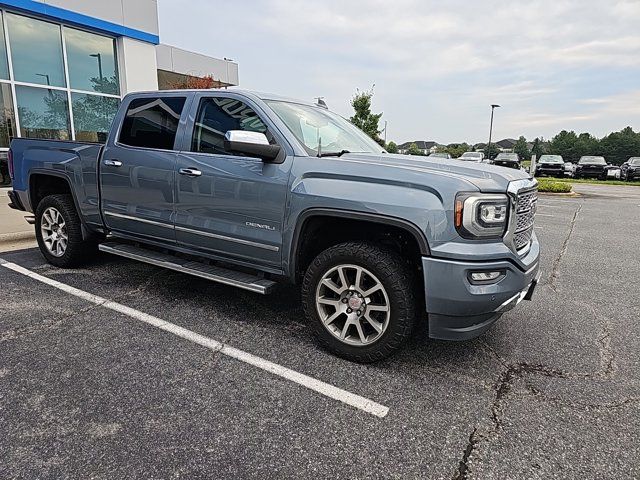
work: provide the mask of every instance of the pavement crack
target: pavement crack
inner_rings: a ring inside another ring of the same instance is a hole
[[[463,452],[463,456],[459,463],[458,470],[456,474],[452,478],[452,480],[467,480],[469,471],[469,465],[468,465],[470,458],[474,451],[480,439],[479,439],[477,435],[478,431],[475,427],[469,437],[468,442]]]
[[[568,248],[568,243],[573,232],[579,212],[580,212],[583,204],[579,204],[575,211],[571,221],[569,230],[564,240],[560,251],[558,255],[554,260],[551,272],[549,276],[548,283],[551,288],[556,292],[556,282],[558,274],[559,265]]]
[[[465,480],[469,478],[472,455],[482,441],[488,442],[499,434],[502,429],[501,410],[501,405],[511,390],[515,381],[529,374],[536,374],[556,378],[567,378],[571,375],[566,372],[540,364],[531,364],[524,362],[513,364],[506,364],[502,358],[489,345],[485,344],[505,367],[494,386],[495,396],[491,405],[490,417],[492,424],[485,432],[481,431],[479,426],[474,428],[463,451],[463,456],[459,463],[458,468],[452,480]],[[533,386],[529,389],[536,394],[540,393]]]
[[[598,350],[600,358],[600,371],[593,376],[599,376],[604,378],[608,378],[612,376],[616,369],[615,359],[615,355],[611,346],[611,322],[609,318],[601,318],[594,307],[590,306],[591,309],[595,318],[601,320],[601,329],[597,338]]]

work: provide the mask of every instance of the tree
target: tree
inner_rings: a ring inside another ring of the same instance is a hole
[[[574,131],[567,132],[566,130],[563,130],[552,138],[549,147],[549,153],[559,155],[561,155],[566,162],[571,162],[575,163],[579,158],[576,152],[576,145],[578,138]]]
[[[409,155],[424,155],[423,153],[418,147],[416,143],[411,143],[405,153]]]
[[[398,153],[399,150],[397,145],[395,142],[391,141],[387,144],[386,149],[388,153]]]
[[[527,144],[526,138],[524,136],[520,136],[516,142],[513,149],[514,153],[518,154],[521,160],[527,160],[531,158],[531,153]]]
[[[491,159],[498,155],[500,151],[499,147],[494,143],[490,144],[490,148],[488,144],[483,150],[486,158],[490,158]]]
[[[606,136],[600,140],[600,153],[611,163],[619,165],[627,161],[630,156],[640,156],[640,133],[634,132],[631,127],[627,127],[619,132],[613,132]]]
[[[531,153],[532,155],[536,155],[536,158],[539,159],[544,153],[545,155],[545,148],[544,141],[541,136],[540,138],[535,139],[532,146]]]
[[[450,154],[453,158],[457,158],[459,157],[464,153],[470,150],[470,146],[466,143],[463,143],[459,144],[451,144],[446,147],[445,151]]]
[[[373,92],[373,87],[368,91],[360,92],[359,89],[350,102],[355,112],[350,121],[378,143],[381,143],[379,126],[378,125],[383,113],[373,114],[371,111]]]
[[[188,76],[184,79],[171,84],[171,89],[209,89],[218,87],[221,84],[211,75],[207,75],[203,77],[192,76]]]

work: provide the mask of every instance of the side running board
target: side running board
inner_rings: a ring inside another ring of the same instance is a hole
[[[262,294],[268,294],[275,288],[276,282],[246,273],[183,258],[128,244],[115,242],[107,242],[99,245],[99,250],[108,253],[132,259],[184,273],[220,283]]]

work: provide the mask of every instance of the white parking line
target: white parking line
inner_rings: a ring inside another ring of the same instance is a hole
[[[156,317],[99,296],[87,292],[38,274],[18,265],[4,260],[0,258],[0,265],[11,270],[97,305],[126,315],[130,317],[227,356],[254,366],[314,391],[332,399],[339,401],[380,418],[384,417],[388,414],[389,408],[364,397],[352,393],[246,352],[224,344],[215,340]]]
[[[539,216],[550,217],[554,217],[554,215],[548,214],[544,214],[536,212],[535,216],[537,217]]]

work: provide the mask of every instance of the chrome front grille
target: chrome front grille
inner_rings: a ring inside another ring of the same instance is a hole
[[[516,203],[515,226],[513,230],[513,243],[517,251],[527,247],[533,234],[535,216],[538,196],[537,188],[519,192],[518,191]]]

